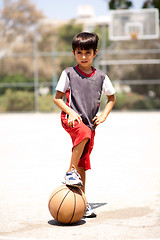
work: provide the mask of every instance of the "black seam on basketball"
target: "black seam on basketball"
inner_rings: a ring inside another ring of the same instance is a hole
[[[79,188],[75,188],[75,191],[80,194],[83,200],[84,206],[84,215],[85,213],[85,208],[86,204],[85,206],[85,200],[82,193],[81,194],[81,190]]]
[[[70,190],[68,190],[68,191],[61,202],[61,204],[59,206],[57,213],[56,219],[58,222],[58,215],[61,207],[67,195],[69,194]]]
[[[84,205],[84,215],[86,211],[85,210],[85,205],[86,207],[85,202],[83,195],[80,197],[82,197]]]
[[[72,216],[70,221],[69,222],[70,224],[74,216],[76,208],[76,197],[75,193],[73,193],[74,195],[74,207]]]
[[[68,223],[68,224],[71,223],[72,220],[74,216],[76,207],[76,196],[74,192],[74,208],[73,213],[71,219]]]
[[[64,187],[66,188],[61,189],[54,194],[50,199],[48,205],[49,210],[50,208],[50,203],[54,196],[59,193],[59,192],[63,190],[64,190],[69,188]]]

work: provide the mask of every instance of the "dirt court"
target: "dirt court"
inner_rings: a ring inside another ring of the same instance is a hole
[[[97,218],[93,219],[82,219],[78,222],[69,226],[63,225],[55,221],[50,214],[48,208],[48,200],[51,193],[54,189],[60,185],[69,164],[72,144],[69,135],[62,129],[59,114],[51,113],[0,114],[0,240],[45,240],[50,239],[62,240],[66,239],[75,240],[95,240],[156,240],[160,239],[160,112],[112,112],[109,116],[107,120],[96,129],[95,146],[91,156],[92,170],[87,171],[86,196],[97,214]]]

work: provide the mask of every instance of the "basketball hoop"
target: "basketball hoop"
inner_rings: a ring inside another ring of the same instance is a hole
[[[110,15],[111,19],[109,27],[109,38],[111,41],[132,40],[139,39],[137,40],[146,39],[158,39],[159,37],[159,13],[158,9],[154,8],[150,8],[152,9],[138,9],[132,10],[134,9],[112,10],[110,11]]]

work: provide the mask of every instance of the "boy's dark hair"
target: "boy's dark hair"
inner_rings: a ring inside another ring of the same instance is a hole
[[[96,33],[82,32],[80,33],[79,33],[73,38],[72,43],[72,48],[75,53],[76,48],[77,49],[86,50],[93,49],[94,51],[95,52],[97,48],[98,44],[99,38]]]

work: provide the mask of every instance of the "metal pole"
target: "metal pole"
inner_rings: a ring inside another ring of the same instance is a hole
[[[53,79],[53,96],[55,96],[56,91],[55,90],[57,83],[57,72],[56,67],[54,72]],[[53,61],[55,62],[55,60],[57,56],[56,47],[56,43],[55,46],[55,53],[54,51],[52,57],[53,55]],[[57,64],[55,64],[55,65],[56,65]]]
[[[57,70],[55,66],[55,68],[53,78],[53,96],[55,96],[56,91],[55,91],[57,83]],[[55,64],[56,67],[56,62],[55,61],[57,57],[57,50],[56,52],[57,47],[57,43],[55,34],[54,33],[55,42],[54,47],[54,51],[52,57],[53,55],[53,60]]]
[[[102,48],[101,55],[102,61],[106,60],[106,53],[105,55],[106,49],[106,26],[104,25],[101,26],[102,38]],[[106,73],[107,73],[107,66],[106,65],[102,65],[102,71]]]
[[[38,112],[39,110],[39,104],[38,97],[39,99],[38,88],[39,83],[38,68],[38,55],[37,40],[37,25],[35,25],[34,32],[34,87],[35,103],[35,112]]]

